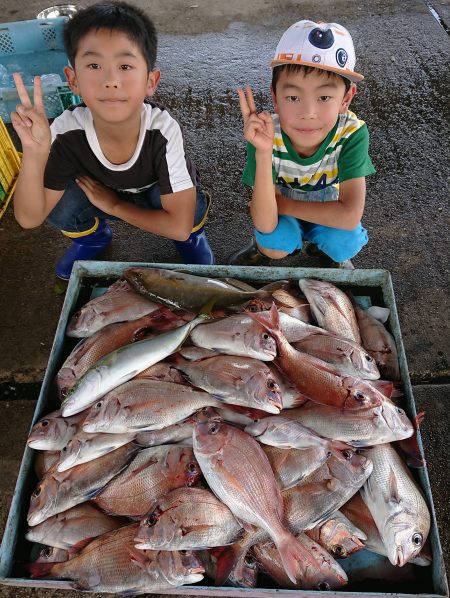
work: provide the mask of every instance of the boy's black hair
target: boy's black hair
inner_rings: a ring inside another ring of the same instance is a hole
[[[283,64],[277,66],[273,68],[272,77],[272,88],[275,94],[276,92],[276,84],[282,72],[286,70],[291,73],[303,72],[305,76],[313,72],[318,71],[325,73],[331,78],[338,77],[344,81],[345,87],[345,93],[349,90],[351,84],[350,80],[332,71],[321,69],[311,66],[299,64]]]
[[[157,35],[155,27],[150,18],[140,9],[126,2],[113,0],[94,4],[79,11],[66,24],[64,28],[64,40],[65,50],[71,65],[75,67],[75,59],[80,41],[86,34],[93,30],[106,29],[123,32],[139,47],[147,63],[149,71],[153,70],[155,64],[157,51]]]

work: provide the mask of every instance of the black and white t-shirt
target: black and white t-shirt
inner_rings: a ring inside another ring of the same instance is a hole
[[[55,190],[64,190],[69,181],[80,175],[87,175],[115,190],[136,193],[151,187],[155,183],[159,183],[161,194],[168,194],[195,187],[196,171],[190,159],[186,156],[183,135],[179,124],[166,109],[152,102],[144,102],[141,111],[141,125],[139,139],[134,153],[128,162],[119,165],[109,162],[102,151],[97,138],[90,110],[83,104],[64,111],[51,125],[52,143],[44,178],[44,187]]]

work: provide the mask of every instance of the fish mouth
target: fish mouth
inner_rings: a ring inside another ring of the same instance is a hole
[[[403,548],[402,546],[397,546],[394,558],[394,561],[396,561],[392,563],[396,566],[402,567],[405,563],[406,562],[404,553]]]

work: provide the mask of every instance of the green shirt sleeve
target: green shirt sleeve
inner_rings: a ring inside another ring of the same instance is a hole
[[[256,166],[255,147],[251,144],[247,142],[247,160],[243,172],[241,179],[241,182],[247,185],[252,187],[254,186]],[[276,174],[272,165],[272,179],[275,184]]]
[[[338,171],[339,183],[353,178],[364,177],[369,175],[375,173],[375,169],[373,165],[368,152],[369,146],[369,135],[366,123],[365,124],[356,131],[356,132],[349,136],[343,145],[338,160]]]

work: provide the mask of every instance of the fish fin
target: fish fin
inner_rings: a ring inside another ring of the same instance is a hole
[[[303,406],[305,403],[309,401],[309,398],[304,395],[300,394],[298,394],[298,396],[293,399],[290,403],[289,405],[289,409],[291,409]]]
[[[139,567],[144,568],[145,564],[148,559],[146,553],[139,549],[138,549],[134,546],[128,546],[127,545],[126,550],[129,554],[131,560],[137,563]]]
[[[233,544],[228,546],[215,548],[213,550],[213,554],[216,559],[216,569],[215,586],[223,586],[240,557],[241,557],[243,550],[247,550],[247,548],[243,549],[239,544]]]
[[[391,465],[389,476],[389,499],[388,497],[389,502],[394,502],[398,504],[401,502],[401,499],[398,488],[397,481],[394,470]]]
[[[233,287],[238,290],[248,292],[255,292],[257,289],[254,287],[243,281],[241,281],[237,279],[231,278],[225,278],[221,279],[218,279],[223,281],[227,284]]]
[[[55,563],[51,562],[51,563],[40,562],[42,563],[31,563],[23,564],[23,566],[30,574],[30,578],[43,578],[51,576],[51,571]]]
[[[245,313],[256,321],[264,327],[270,332],[276,331],[280,331],[280,323],[278,311],[275,303],[273,303],[269,311],[267,316],[260,313],[246,311]]]
[[[206,319],[213,319],[213,317],[211,314],[213,307],[217,300],[217,298],[213,297],[206,303],[200,308],[198,316],[203,318]]]
[[[280,280],[269,283],[258,290],[256,293],[257,296],[264,297],[268,296],[272,297],[272,294],[279,289],[286,288],[290,284],[288,280]]]
[[[241,526],[245,531],[252,534],[256,532],[258,528],[250,523],[243,520],[235,516],[235,518]]]
[[[427,462],[422,455],[418,440],[418,435],[419,427],[425,415],[424,411],[417,414],[413,422],[414,432],[412,436],[406,439],[397,442],[396,445],[400,450],[406,461],[408,466],[414,468],[423,468],[427,466]]]
[[[76,555],[79,552],[89,544],[89,543],[96,537],[92,536],[79,541],[68,549],[69,559]]]

